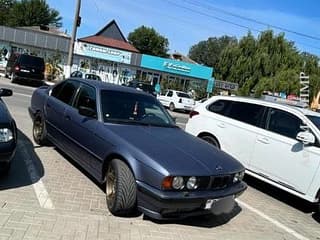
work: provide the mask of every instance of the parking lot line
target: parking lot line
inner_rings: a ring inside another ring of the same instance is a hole
[[[253,212],[261,217],[266,220],[273,224],[279,228],[285,231],[290,234],[296,238],[300,240],[310,240],[292,229],[288,227],[276,220],[270,217],[257,209],[254,208],[238,199],[236,201],[242,206],[249,210],[249,211]]]
[[[38,173],[28,152],[23,145],[24,144],[19,144],[20,148],[22,151],[24,156],[25,156],[24,160],[31,180],[33,183],[32,185],[37,198],[39,203],[42,208],[49,209],[55,209],[53,204],[45,187]]]

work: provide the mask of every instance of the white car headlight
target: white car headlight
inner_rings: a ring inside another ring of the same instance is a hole
[[[180,189],[184,188],[184,181],[183,177],[174,177],[172,181],[172,187],[177,190]]]
[[[190,177],[187,182],[186,185],[187,189],[192,190],[196,189],[198,188],[197,179],[197,178],[193,176],[194,177]]]
[[[13,139],[13,134],[11,130],[7,128],[0,128],[0,142],[8,142]]]
[[[245,172],[243,171],[238,173],[237,173],[234,175],[233,182],[234,183],[241,181],[242,181],[242,180],[244,177]]]

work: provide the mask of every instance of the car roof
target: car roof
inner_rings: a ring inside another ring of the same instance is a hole
[[[289,111],[299,112],[304,115],[320,116],[320,113],[318,113],[307,108],[303,108],[296,106],[283,103],[269,101],[267,100],[256,98],[247,97],[235,96],[214,96],[209,99],[220,99],[236,101],[252,103],[270,107],[274,107],[282,109]],[[207,102],[212,102],[211,100]]]
[[[84,83],[88,84],[95,87],[96,89],[101,90],[105,90],[118,91],[132,93],[149,96],[151,95],[142,91],[136,90],[135,88],[119,85],[111,83],[107,83],[105,82],[92,80],[72,77],[68,79],[71,80],[75,80]],[[67,78],[66,80],[68,80]]]

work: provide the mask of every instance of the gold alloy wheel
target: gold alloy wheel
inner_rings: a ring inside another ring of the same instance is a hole
[[[115,201],[116,191],[116,179],[115,172],[114,168],[110,165],[107,172],[106,181],[106,194],[107,202],[108,204],[113,205]],[[113,206],[109,206],[111,207]]]
[[[34,125],[33,131],[34,137],[35,139],[40,140],[42,135],[43,129],[43,124],[41,120],[35,120]]]

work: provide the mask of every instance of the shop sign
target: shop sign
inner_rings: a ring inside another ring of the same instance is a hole
[[[117,62],[123,63],[130,64],[131,60],[131,52],[124,51],[112,48],[91,44],[80,42],[76,42],[75,44],[74,53],[80,55],[90,57]]]
[[[232,90],[237,91],[239,87],[240,86],[236,83],[224,81],[219,80],[215,80],[215,87],[221,89],[228,90]]]
[[[196,78],[207,80],[211,78],[212,76],[213,69],[199,64],[193,64],[185,62],[170,59],[158,57],[147,55],[142,55],[141,63],[141,67],[155,70],[163,72],[171,73]]]
[[[191,69],[190,67],[180,64],[173,64],[175,63],[165,61],[163,65],[165,69],[166,68],[169,69],[183,72],[190,73]]]

